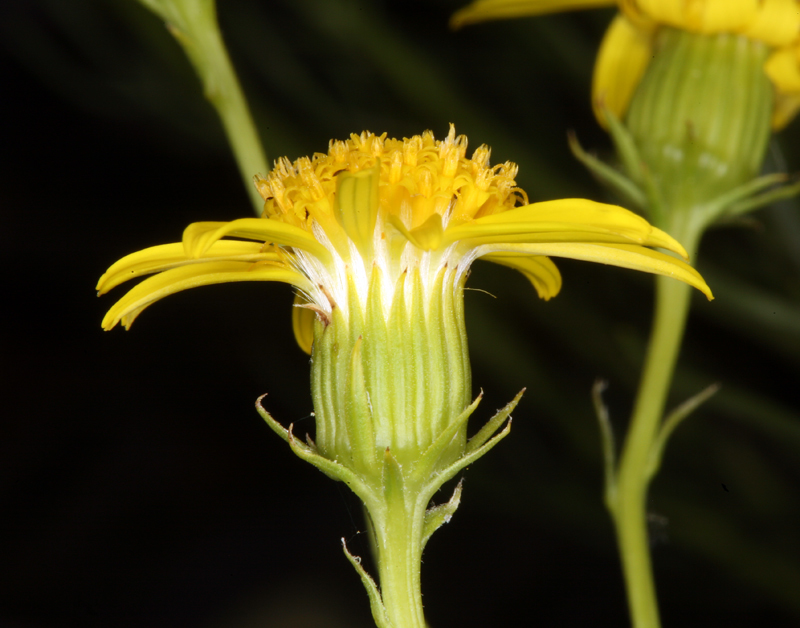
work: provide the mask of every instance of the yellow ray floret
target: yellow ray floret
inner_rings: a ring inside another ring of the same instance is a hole
[[[149,305],[169,295],[191,288],[206,285],[245,281],[278,281],[292,284],[301,289],[308,289],[308,281],[304,276],[283,266],[232,261],[217,261],[184,266],[167,270],[145,280],[132,289],[109,310],[102,322],[102,328],[108,330],[120,323],[128,329],[137,316]]]
[[[266,248],[261,243],[226,240],[215,242],[201,257],[187,257],[183,243],[176,243],[152,247],[124,257],[110,267],[100,279],[96,288],[100,296],[123,282],[148,274],[164,271],[172,268],[189,264],[197,264],[217,260],[253,262],[271,261],[276,262],[280,260],[280,255],[272,248]]]
[[[481,259],[515,269],[522,273],[535,288],[539,297],[546,301],[557,295],[560,290],[562,283],[561,275],[555,264],[547,256],[538,256],[523,252],[509,252],[495,253],[484,255]]]
[[[686,252],[679,243],[638,216],[620,207],[575,198],[531,204],[515,181],[517,166],[508,162],[491,167],[488,147],[481,146],[468,158],[466,137],[456,135],[452,125],[448,137],[438,142],[430,132],[401,141],[365,132],[342,142],[331,142],[328,152],[292,162],[280,159],[269,176],[256,178],[256,184],[265,201],[263,217],[220,222],[199,222],[186,227],[182,242],[149,248],[121,259],[98,282],[100,295],[127,280],[154,273],[116,302],[102,322],[106,330],[120,323],[127,327],[148,306],[163,297],[196,286],[235,281],[277,281],[292,284],[298,291],[293,314],[293,327],[300,346],[310,352],[314,317],[329,322],[334,307],[347,316],[346,306],[378,299],[388,316],[396,290],[401,290],[409,270],[419,276],[427,299],[436,299],[443,274],[454,287],[475,259],[481,258],[520,271],[546,300],[558,293],[562,277],[548,255],[582,259],[676,277],[712,296],[701,276],[678,258],[645,247],[661,247],[685,258]],[[372,289],[381,297],[368,297]]]
[[[710,300],[714,298],[712,293],[700,274],[689,265],[669,255],[642,246],[625,244],[565,243],[550,243],[537,245],[523,245],[520,249],[529,253],[603,263],[620,267],[662,275],[682,281],[700,290]]]
[[[212,222],[192,223],[184,232],[183,241],[186,257],[195,258],[204,255],[213,244],[219,241],[224,237],[236,237],[262,241],[267,243],[290,247],[306,251],[323,260],[327,260],[329,256],[327,249],[322,245],[307,231],[295,226],[278,221],[255,218],[245,218],[227,222]]]
[[[632,243],[665,248],[686,258],[687,254],[682,245],[665,233],[649,224],[645,219],[618,206],[600,203],[584,199],[565,199],[531,204],[477,219],[445,231],[444,244],[461,240],[484,244],[495,242],[553,242],[576,241],[589,242]]]
[[[637,27],[630,19],[623,15],[618,15],[613,20],[604,37],[597,55],[592,82],[592,104],[596,118],[606,127],[604,110],[608,110],[618,118],[622,118],[635,91],[653,55],[652,44],[652,33]]]

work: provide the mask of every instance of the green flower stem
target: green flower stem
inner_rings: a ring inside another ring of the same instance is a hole
[[[225,130],[246,188],[258,216],[263,211],[263,200],[253,184],[253,176],[259,173],[266,174],[269,170],[266,156],[244,95],[229,57],[218,24],[214,0],[139,0],[166,21],[167,27],[184,49],[201,80],[205,96],[216,109]]]
[[[385,501],[379,515],[381,522],[373,521],[376,536],[377,558],[380,587],[387,623],[393,628],[425,628],[421,591],[420,571],[423,546],[423,534],[426,504],[419,499],[413,500],[414,491],[390,490],[385,493]]]
[[[691,288],[682,282],[659,275],[656,279],[656,303],[653,326],[643,373],[630,425],[617,469],[615,489],[610,498],[610,506],[617,535],[632,622],[634,628],[658,628],[660,624],[658,606],[649,548],[647,513],[647,496],[649,484],[654,472],[652,464],[658,442],[665,406],[682,340],[690,304]],[[674,225],[669,232],[681,242],[694,260],[700,232],[690,225]],[[692,213],[675,212],[678,217]]]
[[[646,213],[652,222],[682,243],[693,259],[701,236],[708,224],[750,210],[772,199],[797,193],[792,186],[763,191],[780,181],[773,175],[756,179],[769,140],[774,90],[763,68],[770,50],[762,42],[724,33],[706,35],[666,27],[659,29],[654,54],[629,106],[623,125],[608,114],[609,127],[627,176],[613,171],[573,146],[573,150],[591,170]],[[658,628],[660,623],[649,548],[647,505],[648,487],[658,468],[666,441],[677,424],[717,389],[713,385],[686,402],[665,419],[664,411],[689,311],[691,289],[686,284],[658,276],[654,321],[642,378],[622,454],[615,471],[607,471],[606,499],[616,530],[632,620],[634,628]],[[600,402],[597,406],[607,453],[612,451],[606,413]],[[607,459],[607,469],[615,463]]]
[[[196,65],[204,86],[205,96],[217,110],[233,151],[244,184],[257,215],[262,214],[264,201],[253,184],[254,175],[269,172],[266,155],[239,82],[218,29],[206,33],[204,48],[204,56],[209,62],[202,70]]]

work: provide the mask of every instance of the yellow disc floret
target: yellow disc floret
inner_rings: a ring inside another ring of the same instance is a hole
[[[489,163],[490,149],[483,144],[467,158],[467,139],[465,135],[456,136],[453,125],[444,140],[436,140],[430,131],[401,140],[365,132],[344,141],[330,141],[328,154],[316,153],[311,159],[302,158],[292,163],[285,159],[280,159],[268,177],[256,177],[256,185],[265,201],[263,217],[288,222],[315,233],[315,222],[343,259],[351,259],[350,240],[361,253],[369,248],[373,237],[387,238],[386,226],[390,225],[423,250],[435,250],[442,239],[435,236],[447,227],[526,204],[527,196],[514,182],[518,167],[510,162],[491,167]],[[377,207],[370,207],[370,198],[354,199],[345,205],[337,200],[337,194],[341,195],[341,174],[374,171],[379,181]],[[380,233],[374,234],[368,228],[379,224]]]

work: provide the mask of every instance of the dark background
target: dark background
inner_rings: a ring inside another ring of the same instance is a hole
[[[349,492],[294,456],[253,411],[254,398],[268,391],[267,407],[282,422],[312,429],[307,357],[295,345],[290,326],[291,291],[283,285],[222,285],[179,294],[149,309],[130,331],[101,332],[99,321],[123,288],[98,301],[93,286],[107,266],[130,251],[178,239],[188,222],[246,217],[251,210],[220,127],[181,51],[157,19],[131,0],[6,0],[0,6],[2,275],[0,485],[0,628],[371,626],[366,594],[341,552],[341,536],[355,553],[368,556],[360,507]],[[623,434],[650,321],[651,279],[632,272],[564,261],[564,292],[550,303],[539,302],[521,275],[476,263],[469,287],[466,297],[475,386],[487,392],[475,424],[527,386],[510,438],[468,471],[461,509],[429,546],[422,569],[426,611],[432,627],[501,625],[626,626],[627,614],[611,526],[602,505],[602,451],[588,391],[597,376],[610,380],[607,398],[617,434]],[[535,201],[576,195],[607,201],[605,193],[568,154],[565,131],[574,129],[584,145],[609,155],[609,141],[591,117],[588,95],[593,58],[611,10],[485,24],[450,33],[446,21],[460,1],[219,0],[220,21],[271,159],[325,151],[328,140],[366,129],[403,138],[429,128],[442,137],[451,121],[473,141],[493,146],[493,160],[520,163],[519,182]],[[716,293],[716,302],[696,299],[672,402],[676,403],[718,380],[723,390],[675,433],[651,493],[655,567],[665,626],[792,626],[800,622],[800,549],[798,488],[800,440],[800,214],[794,201],[757,212],[748,226],[715,230],[705,239],[698,266]],[[800,126],[796,123],[775,140],[767,168],[800,169]]]

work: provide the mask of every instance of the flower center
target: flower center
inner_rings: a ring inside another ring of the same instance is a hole
[[[331,141],[328,152],[291,162],[283,157],[266,177],[256,177],[255,183],[265,201],[263,217],[296,225],[308,231],[331,252],[333,261],[327,264],[304,252],[286,250],[289,262],[308,277],[316,288],[313,294],[304,295],[327,314],[334,307],[348,302],[348,290],[355,289],[362,306],[366,303],[373,266],[380,268],[383,283],[384,307],[387,317],[400,277],[408,271],[419,271],[425,292],[429,290],[440,268],[458,269],[470,248],[458,244],[442,245],[445,229],[480,217],[506,211],[520,204],[527,204],[527,195],[515,185],[517,166],[510,162],[490,167],[490,148],[481,145],[468,159],[466,136],[456,136],[453,125],[445,140],[437,141],[430,131],[401,141],[366,132],[344,141]]]

